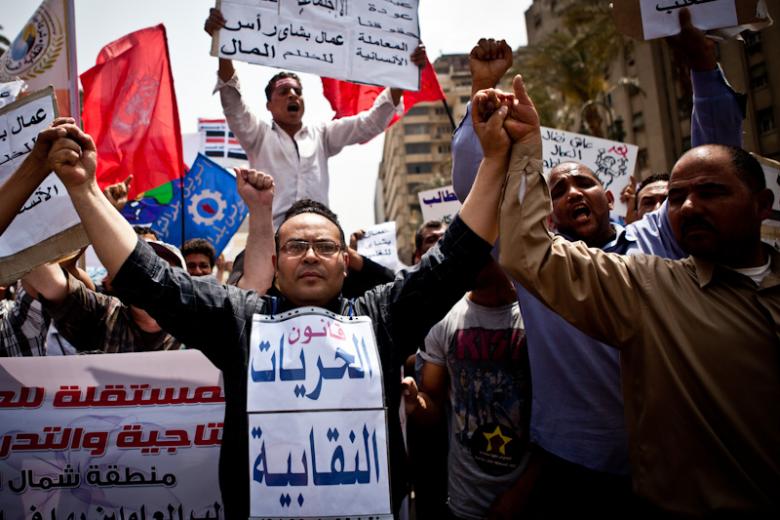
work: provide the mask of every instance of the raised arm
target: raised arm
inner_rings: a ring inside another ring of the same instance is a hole
[[[205,20],[204,29],[212,38],[215,32],[223,28],[226,22],[220,10],[215,8],[210,8],[209,17]],[[224,58],[219,58],[218,75],[221,80],[225,82],[229,81],[233,76],[235,71],[232,60]]]
[[[48,157],[51,146],[55,140],[66,135],[66,130],[60,125],[73,124],[75,120],[67,117],[56,119],[49,128],[39,133],[32,151],[27,156],[20,166],[0,188],[0,233],[1,235],[13,220],[24,203],[47,176],[51,173],[52,169],[48,162]]]
[[[455,132],[452,142],[452,175],[453,187],[461,202],[466,198],[473,184],[481,161],[483,156],[482,149],[472,123],[471,105],[469,105],[463,119]],[[512,50],[504,40],[498,40],[482,38],[471,51],[469,57],[469,64],[472,76],[472,98],[479,90],[494,88],[512,65]]]
[[[690,70],[693,93],[693,111],[691,117],[691,147],[707,144],[722,144],[737,147],[742,147],[742,124],[744,117],[744,95],[736,93],[728,83],[717,61],[716,54],[716,43],[692,24],[690,12],[684,8],[679,13],[681,29],[680,34],[667,39],[673,51]]]
[[[521,78],[517,76],[514,81],[515,96],[522,108],[515,113],[519,116],[509,131],[514,140],[507,181],[501,205],[500,227],[501,241],[500,263],[509,274],[553,310],[587,334],[614,346],[625,345],[641,324],[635,313],[641,308],[641,296],[627,264],[638,257],[626,257],[604,253],[598,249],[589,249],[581,242],[571,243],[560,237],[554,238],[545,225],[552,208],[549,190],[542,174],[542,145],[538,117],[532,116],[533,104],[525,91]]]
[[[97,153],[95,145],[91,137],[73,124],[67,124],[60,127],[66,130],[67,136],[58,139],[53,145],[49,154],[49,160],[53,168],[67,189],[75,208],[101,262],[112,275],[116,274],[121,266],[133,250],[137,240],[137,235],[130,225],[105,196],[98,186],[95,176]]]
[[[249,230],[245,252],[243,274],[237,284],[240,288],[253,290],[263,295],[272,285],[274,274],[274,267],[273,258],[275,251],[274,231],[272,215],[272,207],[274,192],[274,182],[271,176],[253,169],[236,169],[238,189],[240,195],[249,208]]]

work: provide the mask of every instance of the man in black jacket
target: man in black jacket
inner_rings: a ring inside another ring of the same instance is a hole
[[[283,312],[303,305],[321,307],[337,313],[371,316],[383,371],[388,407],[399,405],[400,362],[420,344],[431,326],[441,319],[471,286],[478,272],[485,265],[497,236],[497,208],[511,140],[503,126],[508,110],[504,105],[498,110],[475,110],[474,114],[493,114],[488,116],[475,116],[475,126],[486,155],[472,191],[442,240],[413,269],[400,273],[392,283],[375,288],[353,301],[339,297],[348,262],[343,232],[333,217],[313,208],[290,216],[277,230],[276,276],[282,297],[276,298],[229,286],[205,283],[169,266],[155,255],[102,195],[95,180],[96,152],[91,138],[73,125],[67,125],[68,137],[56,142],[49,157],[67,189],[102,262],[113,276],[114,289],[126,302],[146,309],[164,329],[192,348],[200,349],[223,373],[226,398],[225,424],[220,462],[220,482],[226,513],[229,518],[248,517],[249,489],[247,465],[248,458],[247,376],[252,315]],[[393,420],[389,421],[390,463],[394,482],[404,482],[396,473],[401,471],[400,426]],[[258,202],[271,185],[260,172],[246,172],[243,180],[256,188]],[[403,493],[397,484],[392,487],[395,510]],[[251,198],[244,197],[251,211],[254,205]]]

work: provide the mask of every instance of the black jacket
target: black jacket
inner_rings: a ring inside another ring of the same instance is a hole
[[[252,318],[253,314],[270,314],[273,298],[231,286],[214,284],[190,277],[185,271],[172,268],[144,242],[140,240],[113,280],[114,289],[126,304],[133,304],[148,311],[164,329],[189,347],[199,349],[223,372],[226,406],[219,470],[220,486],[227,518],[247,518],[249,509],[248,454],[248,421],[246,409],[246,385]],[[404,360],[422,344],[428,332],[472,286],[477,274],[488,261],[492,245],[483,240],[456,217],[439,243],[426,254],[418,265],[399,272],[393,282],[376,287],[354,300],[336,298],[327,307],[330,311],[348,315],[351,300],[356,315],[371,316],[383,371],[388,417],[390,452],[390,474],[394,508],[396,512],[406,489],[404,453],[397,410],[400,402],[400,368]],[[276,311],[280,313],[293,307],[286,299],[276,298]]]

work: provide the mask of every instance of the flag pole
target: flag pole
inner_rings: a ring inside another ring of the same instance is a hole
[[[446,100],[446,98],[442,98],[442,103],[448,116],[449,120],[451,124],[452,130],[454,132],[456,128],[456,124],[455,122],[451,111]]]

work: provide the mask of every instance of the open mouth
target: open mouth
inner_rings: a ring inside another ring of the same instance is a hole
[[[572,210],[571,214],[573,221],[582,221],[586,220],[590,217],[591,213],[590,209],[584,205],[579,205]]]
[[[288,112],[296,113],[300,111],[300,106],[296,103],[289,103],[287,107]]]

